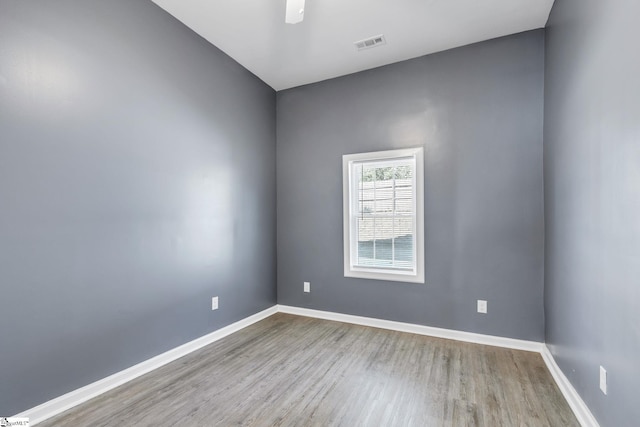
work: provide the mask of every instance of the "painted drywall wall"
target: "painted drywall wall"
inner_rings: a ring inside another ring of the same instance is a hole
[[[275,91],[148,0],[30,1],[8,0],[0,2],[0,299],[0,415],[9,416],[125,368],[275,304]],[[219,296],[220,310],[211,312],[211,296]]]
[[[277,180],[278,302],[283,304],[543,342],[543,167],[542,163],[544,35],[541,29],[427,56],[315,84],[277,92]],[[425,241],[426,285],[347,278],[343,277],[342,182],[342,155],[414,146],[425,146]],[[488,314],[476,314],[476,299],[488,299]],[[303,293],[303,281],[311,282],[311,293]]]
[[[626,0],[556,0],[547,27],[544,140],[546,245],[545,302],[547,343],[559,365],[602,426],[636,426],[640,418],[637,391],[640,380],[640,195],[640,59],[636,42],[640,37],[637,19],[640,14],[640,3]],[[608,396],[599,390],[599,365],[608,370]]]

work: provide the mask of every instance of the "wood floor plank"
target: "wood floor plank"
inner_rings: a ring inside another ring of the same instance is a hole
[[[467,343],[279,313],[42,423],[41,427],[60,426],[310,426],[579,426],[539,354]]]

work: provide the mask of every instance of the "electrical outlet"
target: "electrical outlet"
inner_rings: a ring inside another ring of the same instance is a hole
[[[212,297],[212,310],[217,310],[218,308],[218,297],[216,296],[217,297]]]
[[[603,366],[600,366],[599,386],[600,386],[601,391],[606,395],[607,395],[607,372]]]
[[[487,312],[487,301],[485,300],[477,300],[477,312],[480,313],[486,314]]]
[[[309,293],[310,291],[310,282],[304,282],[304,291],[305,293]]]

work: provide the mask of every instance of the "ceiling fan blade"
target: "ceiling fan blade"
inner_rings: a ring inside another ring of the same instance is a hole
[[[286,0],[286,9],[285,22],[288,24],[296,24],[303,21],[304,16],[304,12],[305,0]]]

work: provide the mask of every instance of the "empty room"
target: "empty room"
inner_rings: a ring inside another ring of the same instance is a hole
[[[640,56],[638,52],[640,4],[637,0],[346,0],[0,0],[0,426],[535,426],[632,427],[640,424],[640,406],[635,390],[640,384]]]

